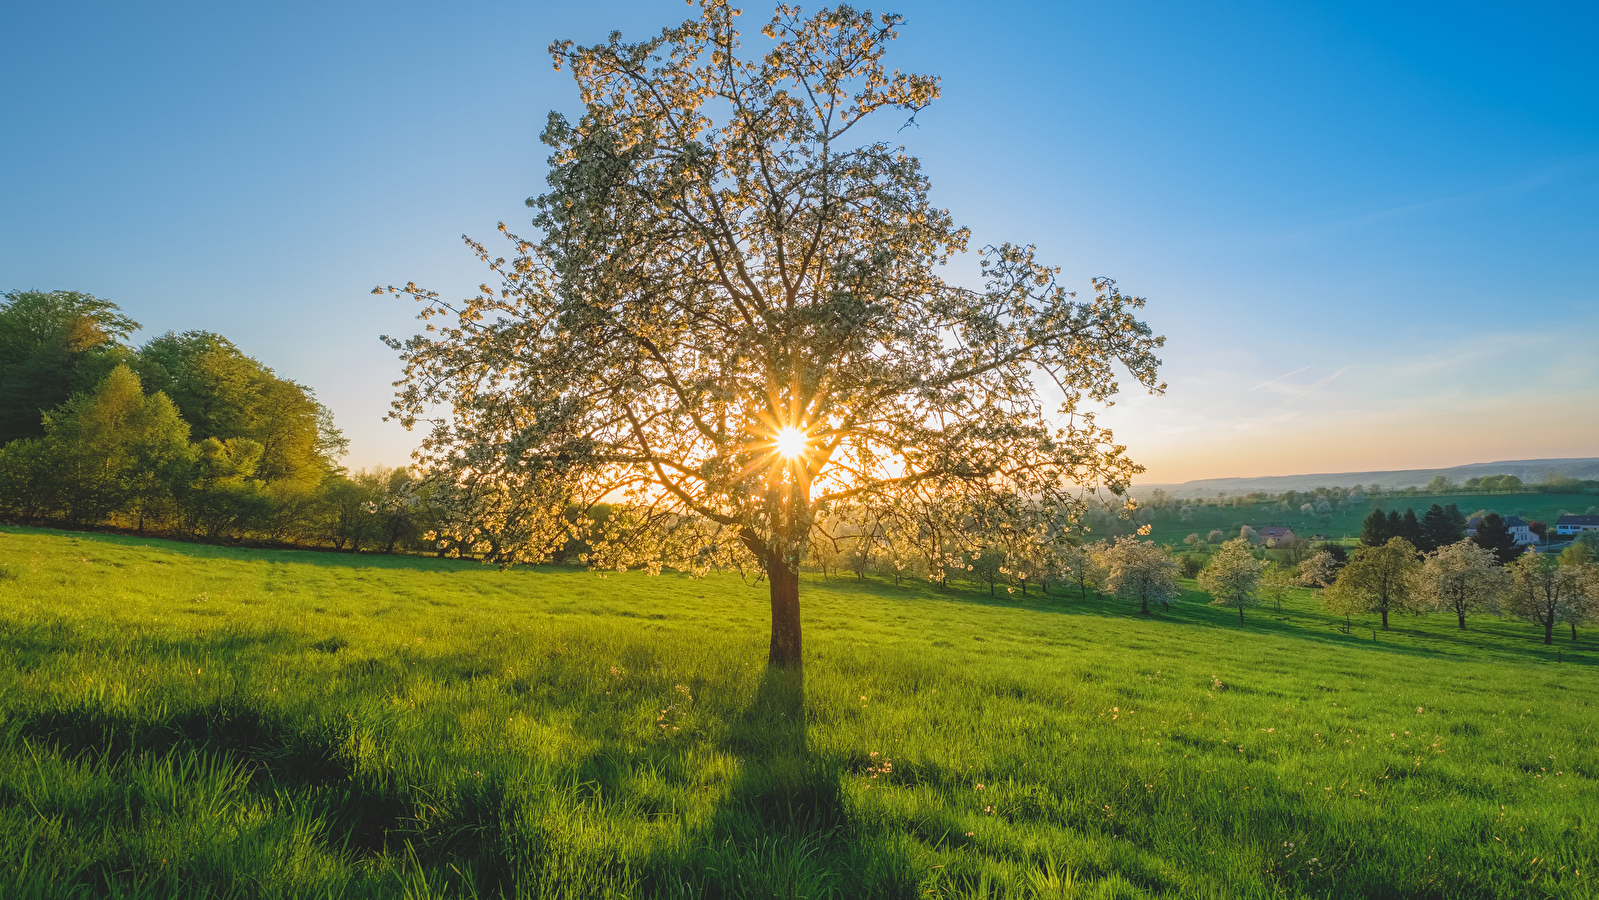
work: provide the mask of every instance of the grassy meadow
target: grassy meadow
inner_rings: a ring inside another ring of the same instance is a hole
[[[1542,493],[1489,493],[1481,494],[1409,495],[1400,493],[1346,506],[1344,510],[1331,512],[1325,525],[1315,516],[1306,517],[1298,511],[1281,512],[1275,502],[1235,506],[1196,506],[1192,508],[1192,523],[1181,522],[1176,508],[1152,510],[1151,539],[1180,547],[1185,536],[1196,532],[1203,539],[1212,528],[1222,530],[1229,538],[1237,536],[1241,526],[1289,525],[1301,538],[1322,532],[1332,538],[1359,538],[1363,518],[1375,507],[1402,512],[1411,507],[1420,517],[1433,502],[1446,506],[1453,502],[1468,516],[1479,510],[1495,511],[1503,515],[1518,515],[1527,520],[1543,520],[1552,526],[1561,511],[1580,514],[1599,504],[1599,496],[1591,493],[1548,494]]]
[[[1589,635],[1545,649],[1533,626],[1479,618],[1462,634],[1447,615],[1402,620],[1373,641],[1370,621],[1345,630],[1301,591],[1281,611],[1208,608],[1196,594],[1148,618],[1123,603],[1070,594],[992,602],[977,591],[805,577],[806,656],[803,680],[767,673],[765,588],[726,574],[703,580],[541,568],[501,572],[460,561],[219,548],[8,527],[0,537],[0,897],[1082,897],[1599,897],[1599,644]]]

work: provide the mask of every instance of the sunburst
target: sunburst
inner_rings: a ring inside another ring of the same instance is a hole
[[[804,430],[791,426],[785,426],[777,431],[773,442],[775,451],[786,459],[793,460],[802,456],[807,452],[809,445],[809,439]]]

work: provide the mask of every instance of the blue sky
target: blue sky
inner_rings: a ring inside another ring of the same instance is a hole
[[[1105,416],[1153,480],[1448,465],[1497,459],[1599,455],[1599,13],[1593,4],[1136,4],[916,3],[872,7],[907,14],[892,64],[942,76],[944,97],[898,137],[925,162],[939,202],[974,230],[975,242],[1030,241],[1076,285],[1103,274],[1148,299],[1147,320],[1168,337],[1165,397],[1129,396]],[[367,293],[374,284],[415,281],[455,294],[482,280],[459,235],[491,236],[496,221],[526,227],[524,199],[542,189],[544,150],[536,138],[548,109],[576,112],[575,90],[544,53],[552,38],[599,42],[614,28],[639,38],[691,13],[681,2],[624,3],[5,4],[0,17],[0,288],[73,288],[116,300],[151,333],[200,327],[223,333],[276,370],[313,386],[352,438],[351,466],[404,463],[414,438],[382,418],[399,367],[376,336],[414,331],[411,307]],[[745,5],[752,32],[767,8]]]

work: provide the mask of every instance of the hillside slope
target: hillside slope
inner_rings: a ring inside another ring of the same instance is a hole
[[[1149,618],[1120,603],[1070,595],[996,603],[970,593],[809,578],[802,588],[808,644],[803,681],[763,672],[767,614],[762,587],[723,574],[702,581],[544,569],[501,572],[457,561],[212,548],[11,528],[0,541],[0,897],[490,897],[1588,897],[1599,888],[1593,814],[1599,791],[1599,645],[1588,637],[1546,651],[1531,626],[1483,618],[1462,633],[1443,617],[1402,620],[1390,634],[1322,614],[1303,592],[1280,612],[1255,609],[1244,622],[1193,595]]]
[[[1553,474],[1579,479],[1599,479],[1599,458],[1572,458],[1567,459],[1518,460],[1471,464],[1444,468],[1203,479],[1179,483],[1136,483],[1132,489],[1133,496],[1144,497],[1157,488],[1179,497],[1213,496],[1222,490],[1230,495],[1260,491],[1279,493],[1290,490],[1301,491],[1323,486],[1375,485],[1385,490],[1398,490],[1413,486],[1421,488],[1440,475],[1461,484],[1468,478],[1512,473],[1528,484],[1545,480]]]

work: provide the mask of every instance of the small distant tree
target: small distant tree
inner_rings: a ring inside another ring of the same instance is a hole
[[[1390,530],[1387,516],[1380,507],[1375,507],[1362,521],[1361,544],[1368,547],[1376,547],[1384,545],[1390,537],[1396,536]]]
[[[1517,545],[1507,523],[1498,513],[1489,512],[1480,517],[1473,540],[1478,545],[1493,552],[1501,565],[1508,565],[1522,555],[1522,548]]]
[[[1243,525],[1240,529],[1239,537],[1247,543],[1251,544],[1259,542],[1259,534],[1255,529],[1247,525]]]
[[[1562,618],[1570,627],[1572,641],[1577,639],[1577,625],[1599,618],[1599,562],[1595,562],[1595,555],[1588,544],[1577,542],[1562,552],[1560,558],[1561,567],[1573,574],[1573,596],[1565,608]]]
[[[1443,475],[1435,475],[1426,487],[1427,493],[1446,493],[1456,489],[1456,484]]]
[[[1299,573],[1295,566],[1270,562],[1263,567],[1259,588],[1261,595],[1272,602],[1276,611],[1281,613],[1281,604],[1293,588],[1297,586]]]
[[[1176,581],[1178,566],[1169,549],[1163,546],[1131,536],[1122,536],[1109,545],[1101,545],[1093,560],[1102,573],[1105,590],[1118,597],[1139,602],[1141,614],[1149,614],[1151,600],[1166,605],[1181,593]]]
[[[1262,565],[1250,552],[1248,540],[1241,537],[1224,543],[1198,575],[1199,586],[1212,596],[1212,604],[1238,608],[1240,622],[1244,621],[1244,608],[1260,604],[1256,594],[1261,581]]]
[[[1057,546],[1055,554],[1054,568],[1061,581],[1079,586],[1080,598],[1085,600],[1088,585],[1097,583],[1100,574],[1097,570],[1092,550],[1081,545],[1068,543]]]
[[[1334,581],[1341,564],[1329,551],[1322,549],[1300,563],[1298,578],[1298,583],[1303,586],[1324,588]]]
[[[1539,520],[1533,520],[1528,523],[1529,531],[1537,536],[1540,542],[1547,541],[1548,526],[1546,522]]]
[[[1184,543],[1190,547],[1194,547],[1201,543],[1200,536],[1196,533],[1192,533],[1184,538]]]
[[[1005,556],[1002,549],[992,544],[982,548],[980,552],[972,555],[967,572],[968,578],[976,584],[986,585],[990,597],[994,597],[997,586],[1005,581],[1008,575]]]
[[[1204,564],[1203,558],[1195,554],[1190,553],[1179,556],[1179,574],[1185,578],[1195,578],[1203,568]]]
[[[1193,515],[1192,508],[1186,505],[1179,511],[1179,521],[1183,524],[1191,524],[1193,521]]]
[[[1507,566],[1513,586],[1506,601],[1511,613],[1544,627],[1544,644],[1551,644],[1555,622],[1567,619],[1571,615],[1570,605],[1583,603],[1582,572],[1575,567],[1561,565],[1559,558],[1546,553],[1528,553],[1520,556]]]
[[[1340,570],[1335,581],[1323,594],[1324,601],[1335,611],[1347,615],[1352,612],[1377,612],[1381,617],[1383,630],[1389,629],[1389,617],[1392,612],[1417,612],[1423,608],[1413,590],[1413,579],[1420,566],[1414,546],[1402,538],[1393,537],[1380,547],[1364,547],[1357,550],[1348,564]]]
[[[1432,609],[1452,611],[1456,614],[1459,628],[1466,630],[1466,615],[1470,612],[1498,613],[1500,602],[1511,587],[1510,576],[1499,565],[1493,553],[1468,540],[1461,541],[1438,548],[1427,556],[1416,578],[1416,589],[1419,600]]]
[[[1222,542],[1225,538],[1225,534],[1221,530],[1214,529],[1208,532],[1206,539],[1206,543],[1214,544]]]

